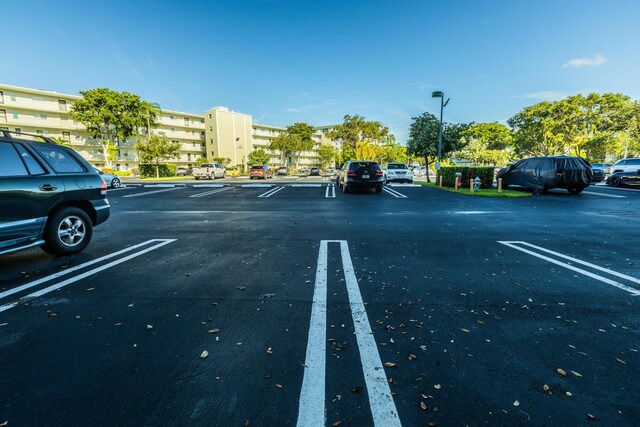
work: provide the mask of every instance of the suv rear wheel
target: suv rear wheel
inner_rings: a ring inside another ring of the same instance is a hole
[[[89,217],[86,212],[81,209],[74,207],[66,207],[55,213],[49,220],[45,234],[45,244],[42,249],[48,253],[58,255],[70,255],[78,253],[84,249],[89,243],[92,237],[93,230],[93,226]]]

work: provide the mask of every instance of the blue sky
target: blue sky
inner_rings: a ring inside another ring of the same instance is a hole
[[[102,87],[133,92],[168,109],[199,113],[219,104],[252,115],[255,122],[283,126],[302,120],[314,125],[340,123],[344,114],[357,114],[385,123],[404,144],[412,117],[426,111],[438,113],[439,103],[430,97],[433,90],[442,90],[452,99],[445,111],[445,120],[456,122],[505,121],[523,107],[545,99],[556,99],[579,92],[621,92],[640,99],[640,2],[633,0],[391,1],[163,1],[20,1],[3,3],[2,83],[75,94],[81,90]]]

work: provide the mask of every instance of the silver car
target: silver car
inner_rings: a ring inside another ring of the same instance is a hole
[[[111,188],[118,188],[122,185],[121,181],[119,177],[113,174],[106,173],[96,168],[94,168],[101,177],[107,186]]]
[[[618,172],[634,172],[640,168],[640,158],[628,158],[619,160],[610,167],[610,173],[612,174]]]

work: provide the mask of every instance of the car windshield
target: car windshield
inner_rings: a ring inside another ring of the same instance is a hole
[[[356,170],[362,168],[372,169],[373,168],[379,168],[378,164],[374,162],[352,162],[349,168],[352,170]]]
[[[387,169],[408,169],[406,165],[407,164],[399,163],[390,163],[387,165]]]

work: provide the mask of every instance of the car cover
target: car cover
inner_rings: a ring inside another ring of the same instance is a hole
[[[497,179],[502,178],[503,185],[515,185],[531,189],[538,193],[551,188],[580,189],[588,187],[592,178],[592,172],[590,164],[581,157],[567,156],[551,156],[547,157],[538,157],[523,159],[506,168],[501,169],[497,175]]]

